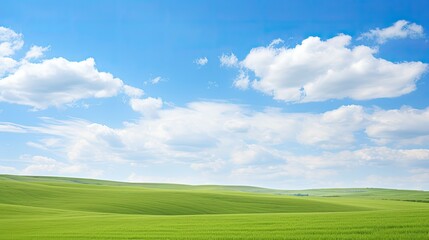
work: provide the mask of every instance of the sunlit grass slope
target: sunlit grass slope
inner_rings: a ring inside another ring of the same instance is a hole
[[[12,180],[39,183],[42,183],[46,185],[56,185],[64,183],[74,183],[103,186],[118,186],[143,187],[148,189],[183,190],[191,190],[224,191],[244,192],[253,193],[261,193],[277,195],[305,196],[336,197],[352,197],[357,198],[362,197],[375,199],[421,201],[425,202],[429,201],[429,193],[424,191],[408,190],[381,189],[373,188],[342,188],[320,189],[294,190],[280,190],[257,187],[249,186],[236,186],[214,185],[192,185],[174,184],[152,183],[132,183],[90,179],[75,178],[55,177],[33,176],[0,175],[0,181],[5,180]]]
[[[121,186],[94,184],[89,183],[60,181],[50,182],[45,177],[45,181],[25,181],[26,177],[3,177],[0,186],[0,203],[17,205],[60,209],[111,213],[162,215],[222,214],[231,213],[271,213],[294,212],[332,212],[361,210],[365,208],[337,203],[324,202],[311,199],[305,199],[288,196],[267,195],[235,192],[199,190],[179,190],[146,188],[142,186],[131,186],[127,185]]]
[[[168,184],[139,184],[83,179],[0,175],[0,239],[429,239],[429,203],[425,203],[429,196],[429,192],[379,189],[332,189],[289,191],[237,186],[195,186]],[[290,194],[308,195],[310,196],[291,196]]]

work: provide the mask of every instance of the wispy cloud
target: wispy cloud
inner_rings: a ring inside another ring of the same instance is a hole
[[[389,27],[380,29],[380,28],[373,29],[368,32],[364,33],[360,36],[360,39],[367,38],[376,40],[377,43],[382,44],[391,39],[410,38],[419,38],[424,37],[424,30],[422,26],[415,23],[411,23],[405,20],[399,20]]]
[[[158,76],[150,80],[150,83],[154,85],[159,83],[162,79],[162,77]]]
[[[160,76],[155,76],[157,77],[154,77],[147,81],[144,81],[144,84],[147,85],[149,84],[154,85],[158,84],[163,81],[165,81],[165,78],[164,78]]]
[[[24,133],[28,131],[24,127],[17,124],[5,122],[0,122],[0,132],[4,132],[19,133]]]

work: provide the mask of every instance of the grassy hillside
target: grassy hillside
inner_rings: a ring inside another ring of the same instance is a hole
[[[429,193],[422,191],[391,190],[385,189],[331,189],[287,191],[240,186],[196,186],[169,184],[139,184],[83,179],[48,177],[31,177],[0,175],[0,239],[190,239],[429,239],[429,204],[425,202],[429,199]],[[291,194],[308,195],[310,196],[291,196]]]
[[[181,186],[177,190],[164,188],[158,189],[129,185],[120,186],[104,184],[100,181],[96,184],[91,184],[91,180],[86,180],[85,184],[56,179],[50,182],[47,178],[39,179],[45,181],[34,181],[32,177],[28,182],[26,177],[13,177],[13,180],[4,176],[0,186],[0,203],[27,206],[73,210],[96,212],[134,214],[165,215],[221,214],[232,213],[271,213],[294,212],[330,212],[362,210],[364,208],[354,206],[318,201],[314,199],[300,199],[295,197],[220,191],[196,190],[184,190]]]
[[[292,190],[282,190],[248,186],[209,185],[192,185],[176,184],[154,183],[136,183],[120,182],[101,180],[77,178],[56,177],[36,176],[27,176],[5,175],[0,175],[0,181],[7,181],[16,180],[14,181],[41,183],[47,185],[59,185],[68,183],[77,184],[82,184],[102,186],[117,186],[140,187],[149,189],[166,190],[203,190],[221,192],[219,191],[230,192],[257,193],[277,195],[304,196],[335,197],[360,197],[378,199],[400,200],[419,201],[429,202],[429,192],[425,191],[409,190],[384,189],[376,188],[342,188],[320,189]]]

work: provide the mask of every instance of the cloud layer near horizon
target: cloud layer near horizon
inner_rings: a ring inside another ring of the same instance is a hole
[[[29,146],[56,152],[57,155],[66,155],[68,163],[55,164],[54,170],[63,165],[66,170],[73,166],[84,168],[88,163],[97,161],[124,164],[138,163],[145,164],[177,164],[189,169],[229,176],[246,176],[252,172],[254,178],[262,178],[265,171],[275,171],[279,178],[286,175],[297,180],[299,173],[305,171],[304,177],[309,180],[322,179],[336,174],[339,168],[348,168],[388,164],[416,168],[420,163],[429,160],[429,150],[418,146],[424,146],[429,136],[429,131],[414,131],[414,126],[429,125],[429,109],[418,110],[407,107],[395,110],[367,109],[357,105],[343,106],[337,109],[318,114],[302,113],[286,113],[278,109],[268,108],[262,111],[255,111],[246,106],[229,103],[215,102],[193,102],[184,107],[152,108],[150,117],[143,111],[139,121],[125,124],[122,128],[111,128],[105,125],[81,120],[62,120],[46,119],[42,126],[21,126],[2,123],[0,130],[43,134],[42,138],[37,141],[29,142]],[[356,137],[366,133],[366,137],[379,144],[370,147]],[[390,114],[395,114],[395,129],[386,124],[392,119]],[[313,149],[311,153],[304,154],[296,149]],[[159,101],[149,98],[148,102]],[[20,171],[28,171],[28,167]],[[404,147],[413,146],[418,148]]]

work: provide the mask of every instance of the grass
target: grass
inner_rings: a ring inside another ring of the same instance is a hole
[[[136,184],[84,179],[0,175],[0,239],[429,239],[429,204],[425,202],[429,197],[429,192],[383,189],[331,189],[287,191],[237,186],[200,186],[157,184]],[[292,196],[299,193],[306,196]]]

